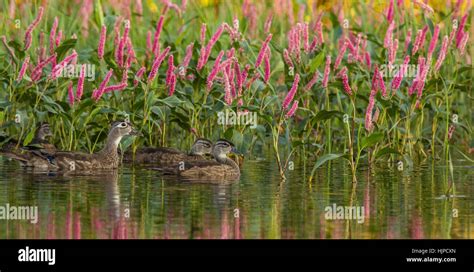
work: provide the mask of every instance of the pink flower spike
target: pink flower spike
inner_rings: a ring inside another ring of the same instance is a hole
[[[186,52],[182,65],[183,68],[187,68],[189,64],[192,57],[193,50],[194,46],[194,43],[190,43],[186,48]]]
[[[214,63],[214,65],[211,71],[208,76],[207,81],[207,89],[209,92],[212,87],[214,78],[215,78],[218,73],[220,69],[220,63],[222,58],[224,54],[224,52],[225,51],[221,50]]]
[[[69,103],[72,107],[74,104],[74,99],[73,86],[73,82],[70,82],[68,86],[68,95]]]
[[[103,93],[109,93],[115,91],[120,91],[126,88],[127,87],[127,83],[125,82],[124,82],[114,85],[109,86],[104,89]]]
[[[388,22],[392,23],[394,16],[394,1],[392,0],[390,0],[389,9],[388,7],[387,14],[387,18]]]
[[[104,55],[104,51],[106,36],[107,29],[105,25],[104,24],[101,28],[100,36],[99,40],[98,49],[98,58],[101,59],[102,59]]]
[[[370,70],[371,67],[371,57],[369,52],[368,51],[364,54],[366,64]]]
[[[425,39],[426,39],[426,35],[428,31],[428,25],[427,25],[422,29],[422,33],[419,46],[420,49],[424,47]]]
[[[398,72],[394,79],[393,79],[391,87],[392,88],[392,92],[395,92],[400,86],[403,78],[406,72],[407,68],[407,66],[410,60],[410,56],[408,55],[407,55],[404,60],[403,66],[401,68]]]
[[[152,35],[151,31],[147,31],[146,41],[147,51],[148,52],[153,52],[151,36]]]
[[[24,49],[24,51],[28,50],[31,45],[32,37],[32,32],[37,26],[41,20],[43,15],[44,8],[43,7],[39,7],[38,9],[38,13],[36,17],[33,22],[29,25],[25,33],[24,44],[25,44]]]
[[[207,46],[202,48],[200,57],[198,61],[197,70],[200,71],[206,64],[208,60],[214,45],[220,37],[221,36],[224,29],[222,25],[216,30],[216,31],[207,45]]]
[[[171,96],[174,94],[177,80],[177,78],[175,74],[171,74],[170,82],[169,86],[169,90],[168,95]]]
[[[405,42],[404,51],[406,52],[411,41],[412,32],[410,28],[410,31],[409,29],[405,38]]]
[[[171,77],[173,73],[174,75],[174,59],[173,55],[170,55],[168,59],[168,69],[166,73],[166,85],[169,86],[171,82]]]
[[[466,14],[462,17],[461,22],[457,29],[456,38],[456,47],[459,48],[460,46],[461,41],[464,35],[464,27],[466,23],[467,19],[468,13],[467,11]]]
[[[369,102],[366,110],[365,127],[368,132],[371,132],[373,129],[373,125],[372,114],[375,103],[375,98],[377,91],[376,89],[372,88],[371,91],[369,99]],[[377,73],[377,69],[376,67],[376,71]]]
[[[292,106],[288,111],[285,116],[286,119],[288,119],[292,117],[295,113],[298,108],[298,101],[294,101],[293,105]]]
[[[466,45],[469,39],[469,32],[465,32],[463,37],[460,43],[459,49],[460,55],[463,55],[465,51]]]
[[[50,32],[49,44],[50,48],[50,54],[54,53],[54,49],[56,42],[55,44],[56,33],[58,26],[58,19],[56,16],[54,19],[53,25]]]
[[[266,39],[262,45],[262,46],[256,60],[255,64],[255,68],[258,68],[262,62],[265,54],[268,47],[268,45],[272,38],[272,34],[269,34]]]
[[[378,76],[377,83],[379,87],[381,90],[382,96],[386,97],[387,95],[385,84],[382,73],[379,70],[378,72]]]
[[[330,72],[331,58],[331,57],[329,54],[326,58],[326,61],[322,83],[323,88],[327,88],[328,81]]]
[[[317,24],[317,33],[319,40],[319,41],[322,45],[324,42],[323,29],[322,24],[323,23],[319,22]]]
[[[159,41],[160,35],[163,27],[164,15],[160,16],[159,20],[158,20],[156,28],[153,42],[152,51],[155,55],[158,55],[159,53]]]
[[[305,53],[309,53],[310,49],[309,39],[308,28],[308,23],[304,23],[302,26],[302,30],[303,42],[304,43],[303,45]]]
[[[224,73],[224,82],[225,88],[224,86],[225,94],[224,99],[227,104],[230,105],[232,104],[232,100],[233,100],[231,92],[231,86],[230,81],[228,77],[227,73]]]
[[[434,11],[431,7],[420,0],[413,0],[413,3],[417,5],[425,11],[423,12],[429,13],[433,13]]]
[[[18,82],[21,81],[25,74],[27,67],[29,66],[30,56],[26,56],[23,63],[21,67],[16,81]]]
[[[99,100],[105,91],[105,89],[109,81],[113,74],[113,69],[110,69],[106,75],[104,79],[99,86],[99,88],[93,92],[93,98],[97,101]]]
[[[213,49],[212,48],[217,41],[218,41],[224,30],[223,25],[222,25],[218,27],[218,28],[214,34],[211,38],[211,39],[208,44],[209,48],[210,47],[209,49]]]
[[[267,51],[264,57],[264,82],[267,84],[270,78],[271,71],[270,58],[270,48],[267,48]]]
[[[398,49],[398,39],[395,39],[392,43],[389,52],[389,63],[390,65],[394,63],[396,57],[396,53]]]
[[[31,74],[31,78],[33,81],[37,81],[41,76],[43,68],[50,63],[52,63],[56,58],[56,53],[55,53],[49,57],[45,60],[39,63],[33,70]]]
[[[207,26],[204,22],[201,26],[200,41],[202,47],[204,47],[205,42],[206,30]]]
[[[272,24],[273,15],[270,14],[267,18],[264,25],[264,32],[265,34],[270,33],[271,26]]]
[[[293,68],[294,66],[293,62],[292,62],[291,58],[287,49],[284,49],[283,54],[283,58],[288,67]]]
[[[352,95],[352,91],[350,86],[348,77],[347,73],[347,69],[345,66],[346,70],[345,69],[343,74],[342,72],[341,79],[342,77],[343,88],[346,93],[350,96]]]
[[[51,72],[51,76],[50,76],[53,80],[57,78],[65,67],[72,61],[77,58],[77,54],[75,50],[73,50],[71,54],[63,59],[61,62],[54,67],[53,68]]]
[[[433,53],[436,47],[437,42],[439,34],[439,25],[436,25],[434,29],[433,36],[431,41],[429,45],[428,55],[431,56]]]
[[[80,73],[77,85],[76,93],[76,97],[77,101],[80,101],[83,94],[84,81],[85,77],[85,69],[86,67],[84,63],[81,67]]]
[[[391,44],[393,35],[393,30],[395,26],[395,22],[393,21],[392,21],[387,29],[384,40],[384,48],[389,48]]]
[[[309,90],[316,84],[319,77],[319,72],[317,69],[314,73],[314,74],[312,78],[307,84],[304,89],[307,91]]]
[[[154,61],[153,62],[151,70],[148,76],[148,81],[149,83],[153,81],[156,76],[156,75],[158,72],[158,70],[165,58],[169,52],[171,48],[168,46],[161,54],[156,56]]]
[[[339,52],[334,64],[334,69],[336,70],[340,64],[343,58],[347,48],[348,44],[347,39],[343,44],[339,51]]]
[[[55,44],[57,48],[60,44],[62,37],[63,33],[62,35],[62,30],[59,30],[56,37]]]
[[[412,50],[412,55],[414,55],[418,50],[420,46],[421,40],[423,33],[422,35],[422,30],[418,30],[415,39]]]
[[[146,70],[146,69],[143,65],[137,72],[135,76],[134,83],[134,87],[136,87],[138,85],[139,81],[142,77],[144,73]]]
[[[298,88],[298,86],[300,78],[299,74],[295,74],[295,76],[293,84],[290,90],[284,100],[282,104],[282,108],[285,110],[287,109],[291,102],[292,102]]]
[[[130,22],[129,20],[125,20],[124,22],[125,24],[125,28],[124,33],[119,42],[116,53],[116,60],[119,66],[122,67],[124,66],[124,49],[126,45],[128,39],[128,35],[130,27]]]
[[[436,72],[439,71],[440,67],[446,56],[447,48],[448,48],[449,40],[448,36],[444,36],[443,40],[439,54],[434,68]]]

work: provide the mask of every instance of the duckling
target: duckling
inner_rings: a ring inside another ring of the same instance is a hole
[[[173,165],[185,161],[191,161],[204,160],[206,155],[211,154],[212,148],[212,142],[206,139],[202,138],[198,138],[192,146],[191,151],[187,154],[183,152],[173,148],[163,147],[147,147],[139,149],[135,154],[135,159],[131,151],[127,151],[124,155],[123,162],[128,163],[143,164],[152,163],[160,165]]]
[[[118,145],[123,137],[129,135],[135,135],[139,134],[135,131],[130,123],[122,121],[117,121],[112,123],[111,129],[109,131],[105,147],[100,151],[93,154],[89,154],[78,152],[57,151],[53,154],[49,154],[46,156],[40,156],[35,152],[28,152],[24,154],[20,154],[12,158],[19,161],[25,166],[37,168],[45,170],[68,171],[100,169],[114,169],[118,167],[119,163],[119,156],[117,151]]]
[[[227,157],[227,153],[237,153],[234,144],[229,141],[220,138],[214,145],[212,150],[212,154],[216,161],[209,160],[205,160],[185,162],[180,163],[172,167],[160,168],[157,169],[165,175],[176,175],[181,178],[192,181],[193,180],[200,181],[198,180],[215,181],[233,181],[239,179],[240,175],[240,168],[236,162]]]
[[[21,148],[22,150],[26,150],[36,154],[36,155],[45,157],[54,154],[56,148],[53,144],[49,142],[48,138],[53,136],[49,123],[43,122],[45,123],[38,123],[36,131],[33,139],[28,145]],[[17,147],[19,142],[12,140],[2,146],[0,150],[0,155],[12,158],[19,155],[21,156],[21,151]]]

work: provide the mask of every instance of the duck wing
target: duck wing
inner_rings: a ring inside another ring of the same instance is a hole
[[[188,155],[181,151],[173,148],[163,147],[147,147],[139,149],[135,152],[135,155],[130,151],[125,152],[123,159],[124,162],[129,163],[133,162],[134,163],[149,163],[168,164],[172,164],[180,161],[185,160]]]
[[[90,154],[79,152],[74,152],[58,151],[53,156],[53,163],[58,166],[59,169],[63,169],[72,171],[77,170],[91,169],[98,168],[104,168],[103,164],[96,154]]]

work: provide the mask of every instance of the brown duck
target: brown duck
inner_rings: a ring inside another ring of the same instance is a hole
[[[237,154],[234,144],[227,140],[221,139],[215,143],[212,150],[212,154],[215,160],[205,160],[184,162],[176,164],[172,167],[158,168],[157,170],[161,171],[165,175],[175,175],[183,179],[191,181],[234,181],[240,179],[240,168],[236,162],[227,157],[227,154],[232,152]]]
[[[2,155],[14,159],[18,157],[26,157],[34,154],[34,155],[46,158],[50,155],[54,155],[56,151],[56,147],[47,139],[53,136],[49,123],[43,122],[45,123],[38,123],[33,140],[27,145],[18,150],[18,142],[14,141],[10,141],[1,147],[0,151],[0,155]],[[22,150],[26,151],[28,152],[22,152]]]
[[[173,165],[182,162],[202,160],[205,160],[205,155],[211,154],[212,148],[212,142],[206,139],[202,138],[198,138],[194,143],[191,148],[189,155],[179,150],[173,148],[163,147],[150,147],[142,148],[137,150],[134,157],[132,152],[128,151],[124,153],[123,162],[126,163],[145,164],[166,165]]]
[[[119,156],[117,151],[118,145],[123,137],[129,135],[137,135],[137,132],[133,128],[130,123],[122,121],[113,122],[107,138],[107,141],[103,149],[97,153],[91,154],[77,152],[57,151],[52,154],[47,154],[47,156],[42,156],[33,151],[29,151],[24,154],[20,154],[13,156],[8,156],[13,159],[17,160],[25,166],[32,167],[44,170],[70,171],[100,169],[116,169],[119,165]]]

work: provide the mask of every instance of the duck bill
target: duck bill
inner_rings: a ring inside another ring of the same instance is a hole
[[[239,156],[243,156],[243,153],[238,150],[234,147],[231,149],[231,153],[235,154]]]

